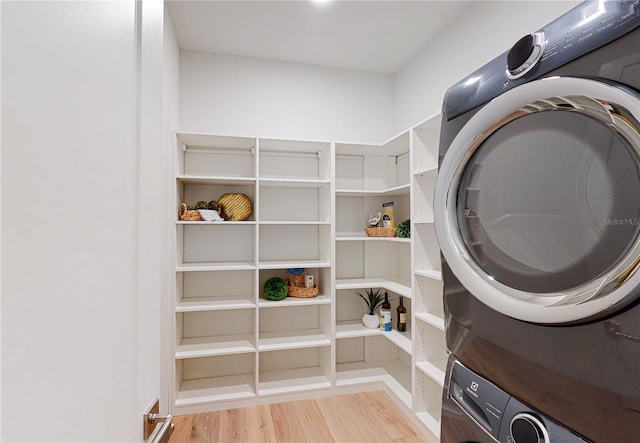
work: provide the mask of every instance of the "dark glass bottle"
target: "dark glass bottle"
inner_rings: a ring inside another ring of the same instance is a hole
[[[403,304],[403,298],[402,295],[399,299],[399,305],[397,308],[397,330],[400,331],[406,331],[407,321],[407,311]]]
[[[388,292],[385,292],[384,297],[385,295],[385,299],[381,306],[381,309],[386,309],[390,310],[391,306],[389,301],[388,298]]]

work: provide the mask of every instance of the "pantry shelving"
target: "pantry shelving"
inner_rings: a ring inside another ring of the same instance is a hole
[[[414,398],[413,409],[419,422],[439,438],[441,399],[444,382],[447,356],[444,331],[445,327],[442,293],[442,278],[440,253],[434,226],[433,197],[437,175],[440,121],[440,116],[436,115],[413,128],[411,132],[413,173],[412,178],[412,224],[411,229],[413,240],[412,246],[413,266],[412,286],[414,295],[413,300],[413,326]]]
[[[379,146],[336,143],[336,211],[335,232],[336,254],[336,330],[336,389],[353,389],[357,386],[365,387],[382,383],[396,395],[407,407],[411,408],[411,359],[412,345],[410,323],[406,332],[398,332],[394,323],[392,332],[366,328],[362,325],[363,301],[354,293],[373,288],[389,292],[393,317],[400,296],[405,297],[407,310],[411,312],[411,240],[394,237],[367,237],[364,230],[371,213],[383,211],[382,203],[393,202],[395,224],[410,217],[410,139],[407,131]]]
[[[253,213],[244,221],[185,221],[175,218],[174,341],[173,347],[174,413],[179,414],[260,404],[324,394],[384,388],[434,434],[438,435],[440,402],[447,356],[444,334],[440,256],[433,223],[433,192],[437,175],[439,116],[434,117],[380,145],[223,136],[187,133],[177,133],[174,206],[218,199],[223,193],[244,193],[253,202]],[[286,278],[290,268],[305,268],[305,273],[313,274],[320,291],[314,298],[287,298],[281,301],[266,300],[262,289],[267,279],[276,276]],[[393,330],[369,329],[361,325],[365,306],[356,293],[372,288],[389,293]],[[395,223],[411,218],[411,238],[368,237],[364,229],[371,213],[382,211],[382,205],[392,201]],[[402,296],[408,315],[406,333],[396,329],[396,308]]]
[[[332,229],[334,216],[333,187],[333,143],[178,133],[176,140],[175,183],[175,206],[217,200],[223,193],[241,193],[247,195],[253,204],[253,211],[246,221],[175,221],[175,284],[174,405],[177,413],[187,413],[274,401],[286,394],[331,387],[333,346],[331,312],[333,292]],[[286,277],[288,268],[296,267],[313,273],[320,288],[320,295],[309,299],[288,298],[279,303],[264,299],[261,288],[270,276]]]

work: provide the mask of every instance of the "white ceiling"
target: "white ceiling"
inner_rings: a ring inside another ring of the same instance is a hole
[[[399,0],[373,1],[358,0],[317,3],[306,0],[288,1],[221,1],[215,0],[205,1],[174,0],[167,2],[180,49],[248,56],[385,73],[396,73],[432,39],[442,31],[471,1],[403,1]]]

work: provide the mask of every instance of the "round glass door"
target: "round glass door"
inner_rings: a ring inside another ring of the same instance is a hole
[[[435,201],[436,229],[443,254],[452,270],[470,292],[492,308],[518,319],[540,323],[570,323],[603,315],[630,302],[636,292],[630,290],[639,284],[637,270],[640,254],[640,134],[639,116],[640,98],[633,92],[617,86],[585,79],[553,78],[529,83],[505,93],[479,111],[460,132],[447,151],[439,172]]]

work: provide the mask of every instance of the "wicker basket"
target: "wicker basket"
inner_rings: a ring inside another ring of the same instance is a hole
[[[365,228],[365,231],[368,237],[396,237],[396,228],[375,227],[373,228]]]
[[[220,210],[220,214],[225,220],[232,221],[243,221],[249,218],[252,212],[253,208],[251,200],[247,195],[238,193],[225,193],[218,199],[218,203]]]
[[[318,285],[316,284],[313,288],[299,287],[290,285],[287,279],[288,289],[288,296],[292,297],[301,298],[310,298],[318,296]]]
[[[198,210],[188,210],[186,204],[182,203],[179,208],[178,214],[180,220],[187,221],[202,221],[202,218]]]

